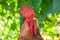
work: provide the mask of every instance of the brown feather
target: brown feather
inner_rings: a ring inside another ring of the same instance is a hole
[[[43,38],[41,37],[38,27],[37,30],[36,29],[37,33],[36,35],[31,35],[29,31],[29,28],[27,27],[28,25],[27,26],[25,22],[22,26],[21,30],[21,34],[19,36],[18,40],[43,40]]]

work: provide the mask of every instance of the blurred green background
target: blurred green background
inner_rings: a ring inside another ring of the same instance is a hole
[[[45,40],[59,40],[57,39],[60,35],[60,0],[0,0],[0,40],[17,40],[20,33],[20,28],[24,21],[25,20],[21,17],[20,16],[19,11],[21,8],[21,7],[25,6],[29,6],[34,8],[35,11],[38,24],[39,27],[41,31],[40,31],[42,36],[44,39]]]

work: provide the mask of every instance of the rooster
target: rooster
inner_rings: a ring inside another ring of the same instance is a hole
[[[40,34],[39,29],[37,26],[36,20],[36,16],[33,8],[29,7],[22,7],[20,11],[20,15],[24,18],[25,18],[25,20],[21,28],[21,32],[19,36],[18,40],[43,40],[43,39]]]

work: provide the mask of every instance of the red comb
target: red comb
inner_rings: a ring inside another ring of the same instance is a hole
[[[28,18],[32,16],[33,15],[35,15],[35,13],[33,9],[34,8],[26,7],[22,7],[20,12],[21,14],[21,16],[25,17],[23,18]]]

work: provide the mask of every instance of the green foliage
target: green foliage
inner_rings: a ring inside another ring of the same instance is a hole
[[[18,37],[20,30],[20,18],[19,20],[20,16],[20,13],[19,15],[17,7],[18,3],[17,0],[2,0],[0,3],[0,40],[17,40],[18,38]]]
[[[60,36],[60,29],[59,31],[60,25],[60,0],[0,0],[0,36],[1,38],[0,39],[5,40],[17,40],[19,35],[21,25],[23,24],[24,20],[20,15],[19,12],[20,8],[24,6],[29,6],[34,8],[36,15],[38,23],[38,26],[43,29],[43,30],[46,34],[47,36],[47,34],[51,36],[52,37]],[[44,35],[43,33],[42,35]]]
[[[52,16],[51,14],[49,18],[49,15],[48,15],[46,20],[44,22],[44,31],[48,32],[46,33],[48,34],[52,36],[52,37],[57,35],[58,34],[57,30],[57,26],[59,26],[60,22],[59,24],[57,24],[58,18],[57,20],[58,16],[58,14],[57,16],[56,14]]]

